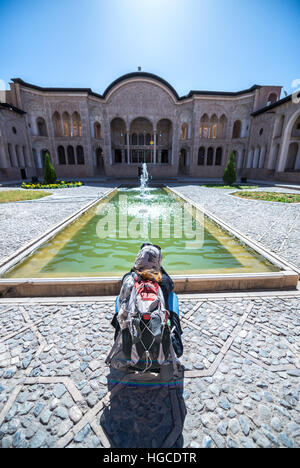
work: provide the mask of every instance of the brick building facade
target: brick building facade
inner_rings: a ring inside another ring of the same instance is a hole
[[[227,160],[231,151],[235,152],[238,175],[256,179],[281,180],[300,183],[300,104],[291,95],[280,100],[281,86],[254,86],[249,89],[237,92],[191,91],[187,96],[179,96],[172,86],[160,77],[149,73],[139,72],[122,76],[111,84],[101,96],[88,88],[43,88],[26,83],[20,79],[13,79],[6,94],[5,103],[0,104],[0,181],[7,181],[42,176],[44,155],[49,152],[59,178],[110,177],[137,177],[141,162],[147,162],[150,174],[155,178],[180,177],[222,177]]]

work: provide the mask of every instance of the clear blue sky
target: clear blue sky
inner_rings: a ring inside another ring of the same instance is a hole
[[[143,71],[154,73],[166,79],[182,96],[193,89],[204,90],[235,91],[248,88],[254,84],[283,85],[288,93],[293,92],[292,81],[300,78],[299,46],[300,42],[300,0],[84,0],[0,0],[0,79],[8,83],[10,78],[17,77],[41,86],[80,87],[90,87],[96,92],[102,93],[113,80],[126,73],[136,71],[139,65]]]

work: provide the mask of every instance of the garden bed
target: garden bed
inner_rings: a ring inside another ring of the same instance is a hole
[[[199,186],[207,188],[212,188],[231,189],[237,189],[241,190],[250,189],[255,189],[259,187],[256,185],[238,185],[232,184],[234,185],[215,184],[202,184]]]
[[[233,194],[234,196],[242,198],[257,200],[276,202],[287,203],[300,203],[300,195],[298,194],[289,193],[273,192],[260,192],[256,191],[250,192],[245,191],[243,192],[237,192]]]
[[[9,190],[1,191],[0,194],[0,203],[12,202],[23,201],[32,200],[42,198],[51,195],[51,194],[52,193],[40,191],[42,192],[37,192],[32,190],[24,191],[19,189],[17,190]]]
[[[76,182],[75,182],[60,181],[52,184],[36,183],[27,183],[23,182],[21,186],[21,188],[28,189],[34,189],[32,190],[41,189],[53,189],[68,188],[79,187],[83,185],[82,181]]]

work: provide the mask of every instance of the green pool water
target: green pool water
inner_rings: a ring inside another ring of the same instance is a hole
[[[276,267],[260,255],[244,245],[198,211],[198,215],[190,205],[186,205],[166,189],[150,189],[143,198],[138,189],[119,189],[110,199],[104,199],[50,240],[5,275],[10,278],[89,277],[118,276],[130,270],[141,244],[148,241],[160,245],[163,255],[163,266],[171,274],[215,274],[278,271]]]

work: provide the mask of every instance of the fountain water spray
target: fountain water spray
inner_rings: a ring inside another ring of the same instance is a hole
[[[140,179],[140,189],[143,200],[147,189],[147,185],[148,183],[149,177],[147,169],[147,165],[148,164],[144,163],[142,165],[142,173]]]
[[[143,201],[144,204],[145,200],[145,194],[147,189],[149,177],[146,163],[143,163],[142,166],[142,173],[140,179],[140,187],[141,197]],[[147,208],[143,207],[141,210],[138,211],[141,213],[147,213]]]

